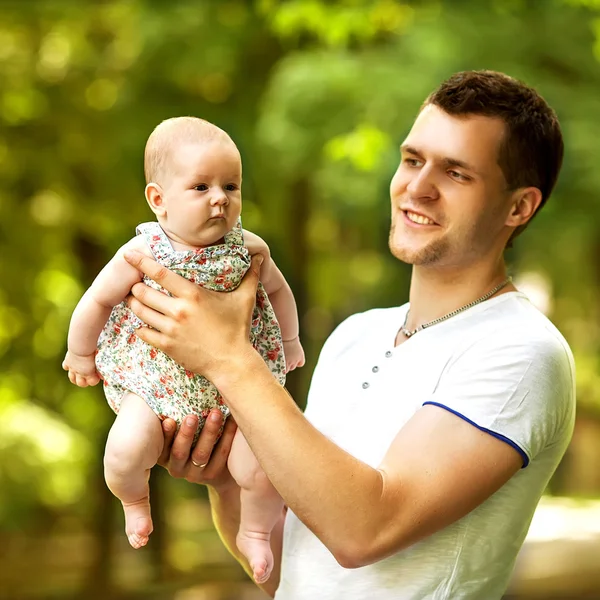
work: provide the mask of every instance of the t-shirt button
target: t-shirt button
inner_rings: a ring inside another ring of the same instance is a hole
[[[367,389],[368,388],[370,384],[368,382],[364,382],[363,381],[362,386],[363,389]]]
[[[373,366],[372,368],[372,372],[375,373],[377,373],[379,371],[379,367],[377,366]]]
[[[390,357],[392,356],[392,352],[388,350],[388,351],[385,352],[385,357],[389,358]]]

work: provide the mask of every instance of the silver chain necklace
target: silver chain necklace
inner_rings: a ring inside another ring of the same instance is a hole
[[[408,339],[418,332],[426,328],[444,321],[474,306],[487,300],[503,288],[513,280],[509,275],[505,280],[481,297],[464,306],[436,319],[418,326],[412,330],[407,329],[406,325],[408,321],[410,311],[407,312],[404,322],[400,329],[401,333]]]

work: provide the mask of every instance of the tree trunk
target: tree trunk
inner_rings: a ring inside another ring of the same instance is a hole
[[[293,182],[290,189],[288,219],[285,230],[288,234],[290,252],[289,257],[289,263],[291,267],[288,279],[296,300],[300,324],[300,333],[302,333],[302,319],[308,308],[308,294],[307,289],[309,252],[307,230],[311,212],[310,185],[307,177],[303,177]],[[300,372],[295,371],[288,374],[286,386],[291,395],[298,402],[304,392],[301,385],[303,380]]]

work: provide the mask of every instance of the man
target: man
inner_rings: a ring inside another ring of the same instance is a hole
[[[357,314],[340,324],[324,345],[312,381],[306,412],[303,416],[248,343],[248,330],[258,272],[257,258],[238,291],[223,296],[197,288],[142,256],[132,255],[127,259],[174,294],[170,298],[139,283],[133,290],[132,309],[154,329],[141,329],[139,335],[193,371],[205,374],[220,390],[259,461],[289,508],[271,542],[278,567],[264,589],[279,600],[495,599],[503,595],[537,503],[568,445],[574,424],[574,367],[568,344],[546,318],[509,282],[503,258],[504,249],[525,227],[551,194],[562,162],[563,141],[555,113],[534,90],[502,74],[487,71],[455,74],[428,97],[401,148],[401,162],[391,184],[392,221],[389,244],[394,257],[413,265],[409,305]],[[165,423],[168,449],[162,459],[173,474],[208,485],[216,527],[232,552],[239,519],[239,493],[224,466],[235,425],[227,423],[222,438],[212,450],[221,422],[209,423],[190,456],[193,425],[184,424],[173,444],[173,423]]]

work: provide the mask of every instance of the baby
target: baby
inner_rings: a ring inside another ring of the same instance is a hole
[[[286,372],[304,365],[304,354],[298,335],[298,317],[293,293],[273,260],[263,239],[240,228],[242,168],[239,150],[226,132],[200,118],[182,117],[167,120],[158,125],[147,141],[145,152],[146,200],[159,221],[138,225],[137,236],[124,245],[103,269],[79,302],[72,316],[68,337],[68,350],[63,365],[72,383],[82,387],[96,384],[103,378],[106,398],[117,415],[108,437],[104,461],[106,484],[123,505],[126,533],[132,548],[144,547],[152,530],[148,482],[151,468],[156,464],[163,447],[162,419],[172,417],[180,424],[186,414],[198,415],[201,429],[212,408],[219,408],[226,417],[229,412],[217,390],[208,380],[181,367],[161,351],[150,346],[135,336],[135,329],[143,325],[123,302],[134,284],[142,280],[142,274],[125,262],[122,254],[131,248],[149,255],[168,268],[207,288],[226,292],[236,288],[249,266],[251,254],[261,253],[264,257],[250,335],[253,344],[283,385]],[[283,502],[262,471],[242,434],[238,429],[227,464],[241,491],[241,519],[237,547],[247,558],[257,583],[268,580],[273,564],[269,535],[280,515]],[[152,280],[143,281],[161,290]]]

